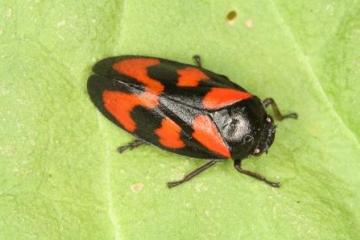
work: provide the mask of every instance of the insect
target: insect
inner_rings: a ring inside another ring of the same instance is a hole
[[[257,97],[231,81],[225,76],[209,71],[202,67],[200,56],[194,55],[195,65],[181,63],[174,61],[153,57],[137,56],[122,56],[106,58],[96,63],[93,68],[93,73],[88,80],[88,93],[95,106],[111,121],[137,138],[128,144],[118,148],[119,153],[147,144],[152,144],[165,150],[190,157],[206,159],[206,163],[178,180],[166,183],[169,188],[174,187],[189,180],[224,159],[233,159],[235,169],[239,172],[264,182],[273,187],[279,187],[280,183],[271,181],[260,174],[242,168],[241,162],[250,155],[260,156],[263,152],[267,153],[274,140],[276,126],[272,117],[266,113],[265,108],[271,105],[275,119],[280,120],[291,118],[296,119],[297,113],[281,114],[273,98],[267,98],[262,101]]]

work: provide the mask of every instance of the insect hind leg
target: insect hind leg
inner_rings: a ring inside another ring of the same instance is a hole
[[[289,118],[296,119],[298,118],[298,114],[294,112],[288,114],[284,114],[284,116],[280,111],[276,103],[273,98],[267,98],[262,101],[264,102],[262,102],[265,108],[269,106],[271,106],[274,113],[276,119],[280,121],[284,120]]]
[[[125,145],[118,147],[117,150],[119,153],[122,153],[127,150],[131,150],[140,146],[148,144],[144,141],[139,139],[136,139],[131,142]]]

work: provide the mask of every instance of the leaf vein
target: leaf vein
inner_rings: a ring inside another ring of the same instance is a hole
[[[97,113],[98,118],[97,118],[100,131],[102,134],[104,146],[104,165],[105,163],[104,172],[104,176],[105,188],[107,204],[108,211],[107,212],[109,219],[113,227],[114,233],[114,239],[116,240],[121,239],[120,236],[120,227],[116,213],[114,208],[113,195],[112,189],[111,187],[112,183],[111,178],[111,157],[109,151],[108,152],[109,147],[107,139],[102,122],[102,118],[101,120],[102,115],[99,113]]]
[[[288,37],[291,42],[293,42],[295,49],[297,55],[298,55],[299,59],[305,66],[310,76],[314,81],[315,86],[319,89],[321,94],[325,100],[326,104],[327,104],[329,109],[331,109],[333,114],[344,127],[348,133],[351,138],[355,141],[358,146],[360,146],[359,138],[354,134],[341,117],[331,102],[324,89],[320,82],[319,78],[316,74],[313,67],[304,52],[300,45],[297,41],[292,31],[290,26],[286,22],[274,0],[269,1],[273,5],[274,12],[280,24],[283,28],[285,33]]]

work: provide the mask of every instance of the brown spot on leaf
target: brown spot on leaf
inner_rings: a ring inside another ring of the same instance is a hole
[[[144,189],[144,184],[142,183],[135,183],[131,185],[130,188],[132,192],[137,193],[141,191],[142,191],[143,187]]]

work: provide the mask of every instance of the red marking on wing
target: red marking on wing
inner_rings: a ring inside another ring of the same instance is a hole
[[[222,137],[218,131],[217,127],[209,117],[205,115],[197,115],[193,121],[192,126],[194,130],[192,136],[209,150],[225,157],[230,157],[231,155],[228,147],[226,143],[224,142]]]
[[[177,86],[184,87],[194,87],[198,86],[199,82],[202,80],[207,80],[209,79],[207,75],[206,75],[200,70],[196,68],[192,67],[185,67],[187,68],[177,70],[179,77],[177,84]]]
[[[159,96],[164,89],[164,86],[160,82],[155,79],[153,79],[148,76],[147,68],[155,65],[160,64],[160,60],[155,58],[132,58],[130,59],[121,60],[113,64],[113,69],[119,73],[131,77],[145,85],[147,91],[150,91]]]
[[[162,120],[161,125],[161,127],[155,130],[155,134],[159,137],[159,140],[160,144],[166,147],[175,149],[178,148],[183,148],[185,145],[183,141],[181,139],[181,129],[179,125],[174,122],[174,121],[167,117],[166,117]]]
[[[136,123],[131,117],[131,112],[135,106],[142,106],[148,108],[155,108],[159,104],[157,96],[153,94],[146,92],[138,95],[132,94],[128,94],[116,91],[105,90],[103,93],[103,100],[106,110],[110,112],[115,118],[124,128],[130,132],[135,131],[136,127]]]
[[[203,106],[208,109],[216,109],[224,107],[232,104],[249,98],[253,96],[250,93],[228,88],[212,88],[205,96],[202,102]]]

